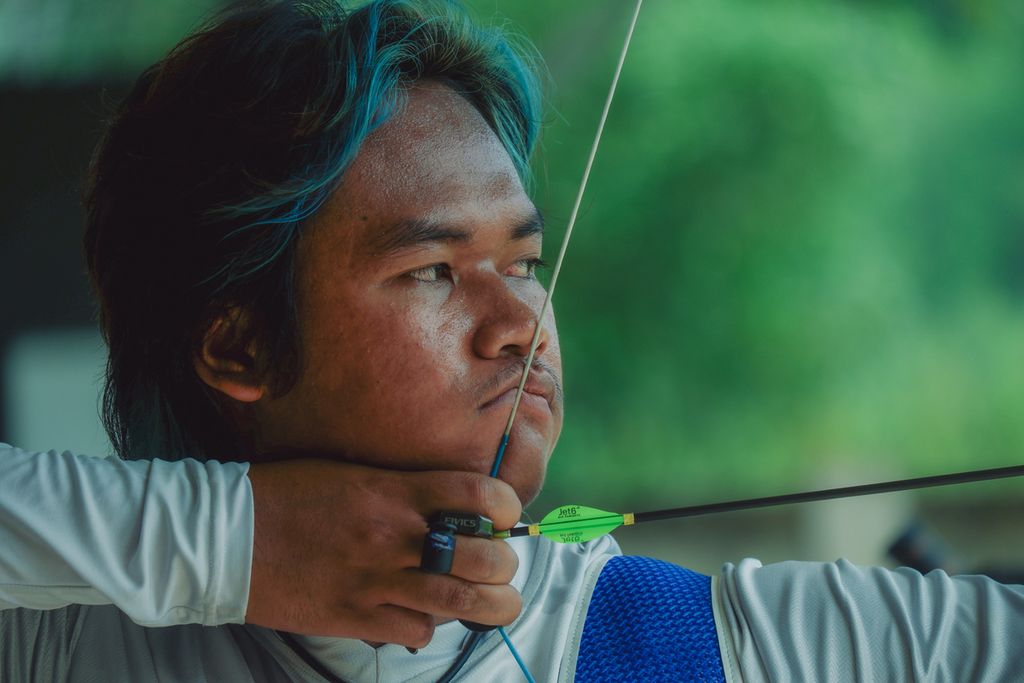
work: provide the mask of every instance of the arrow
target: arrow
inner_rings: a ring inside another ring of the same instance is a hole
[[[495,533],[493,538],[504,538],[528,536],[543,536],[560,543],[576,543],[588,541],[611,532],[621,526],[629,526],[645,522],[690,517],[734,511],[843,498],[1024,476],[1024,465],[1011,466],[827,489],[635,513],[617,513],[579,505],[564,505],[551,511],[538,523]]]

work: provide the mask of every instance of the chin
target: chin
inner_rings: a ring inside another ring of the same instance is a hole
[[[524,508],[536,499],[542,490],[546,475],[547,467],[557,439],[549,434],[531,433],[524,431],[514,433],[508,449],[505,454],[498,476],[514,488]],[[487,472],[491,471],[489,464]]]
[[[498,477],[513,487],[524,508],[536,498],[542,490],[545,478],[547,458],[535,458],[528,461],[520,460],[518,462],[510,461],[510,457],[507,453],[499,472]]]
[[[524,509],[525,510],[539,495],[543,487],[543,478],[524,486],[514,486],[514,487]]]

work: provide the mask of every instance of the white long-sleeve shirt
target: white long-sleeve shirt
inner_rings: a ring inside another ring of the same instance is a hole
[[[55,680],[77,682],[160,681],[316,681],[323,680],[273,631],[244,624],[251,561],[253,506],[246,465],[208,462],[127,462],[57,453],[31,454],[0,445],[0,608],[0,672],[0,681]],[[851,681],[1024,681],[1024,589],[985,579],[857,567],[849,563],[783,563],[763,567],[753,559],[726,566],[711,587],[720,650],[727,681]],[[521,559],[513,584],[523,595],[523,614],[507,631],[537,681],[570,681],[589,596],[604,563],[619,550],[608,536],[585,545],[563,546],[534,537],[509,540]],[[433,682],[453,663],[467,632],[454,622],[439,626],[431,644],[413,656],[400,646],[374,647],[349,639],[298,637],[303,649],[336,675],[352,683],[384,681]],[[498,636],[493,634],[473,653],[458,681],[517,681],[522,675]]]
[[[97,458],[63,452],[31,453],[0,443],[0,608],[19,606],[36,609],[52,609],[71,604],[116,605],[139,625],[158,626],[193,623],[211,625],[243,622],[248,598],[253,532],[253,504],[247,464],[207,462],[124,461],[118,458]]]

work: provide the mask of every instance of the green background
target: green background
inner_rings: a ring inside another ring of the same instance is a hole
[[[1024,445],[1024,67],[1023,12],[1015,3],[689,2],[654,0],[644,6],[555,301],[566,364],[567,422],[550,472],[550,501],[585,490],[584,503],[656,504],[785,491],[807,484],[832,461],[853,465],[858,480],[1016,463]],[[552,109],[537,169],[536,197],[551,225],[548,251],[555,252],[632,8],[630,2],[500,3],[477,2],[484,17],[496,9],[512,16],[538,45],[552,72]],[[954,494],[990,496],[993,488],[973,487]]]

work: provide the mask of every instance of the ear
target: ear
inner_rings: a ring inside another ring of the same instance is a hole
[[[201,346],[193,356],[193,367],[197,375],[205,384],[228,397],[243,403],[252,403],[261,399],[268,390],[260,371],[255,344],[242,342],[247,336],[248,319],[240,309],[234,308],[227,311],[212,323],[204,336]]]

